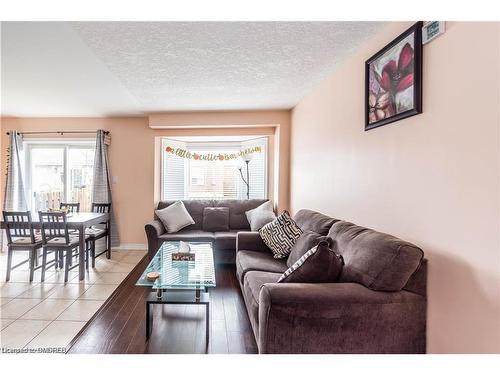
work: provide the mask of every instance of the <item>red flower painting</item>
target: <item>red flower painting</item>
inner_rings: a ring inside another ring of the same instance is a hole
[[[365,129],[367,130],[421,112],[421,36],[420,32],[421,26],[420,21],[405,32],[366,62],[366,72],[367,76],[366,87],[366,103],[367,107]]]
[[[382,70],[382,75],[380,76],[376,74],[378,80],[381,88],[386,92],[390,92],[394,94],[402,91],[412,86],[413,84],[413,63],[414,51],[410,44],[406,42],[400,53],[398,61],[392,60],[386,63]]]

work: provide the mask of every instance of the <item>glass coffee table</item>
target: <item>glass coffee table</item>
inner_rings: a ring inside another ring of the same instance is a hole
[[[152,305],[159,304],[202,304],[206,306],[206,342],[208,347],[209,337],[209,288],[216,287],[212,242],[188,242],[191,250],[195,255],[195,261],[172,261],[172,253],[178,252],[180,241],[168,241],[163,243],[135,285],[153,289],[146,301],[146,341],[150,336],[153,322]],[[159,278],[154,281],[149,281],[146,275],[150,272],[159,272]]]

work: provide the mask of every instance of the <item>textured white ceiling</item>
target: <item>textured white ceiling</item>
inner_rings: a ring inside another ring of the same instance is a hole
[[[2,29],[2,114],[17,116],[76,116],[135,115],[152,112],[197,110],[286,109],[293,107],[312,87],[332,72],[336,65],[384,25],[378,22],[117,22],[35,23],[31,22],[3,23]]]

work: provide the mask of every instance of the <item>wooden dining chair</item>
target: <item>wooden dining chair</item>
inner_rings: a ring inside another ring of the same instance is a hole
[[[39,216],[41,227],[43,249],[42,253],[41,278],[42,283],[45,278],[45,273],[47,269],[53,266],[57,268],[58,264],[61,269],[64,265],[64,282],[68,282],[69,271],[79,266],[78,262],[73,264],[72,258],[79,255],[79,240],[77,236],[72,235],[68,229],[67,222],[66,213],[62,212],[43,212],[39,211]],[[55,253],[55,260],[47,262],[47,256],[51,253]]]
[[[91,228],[87,228],[85,233],[88,237],[86,241],[87,242],[86,253],[86,260],[87,258],[86,266],[88,270],[89,264],[89,251],[90,253],[90,257],[93,269],[95,266],[95,259],[101,255],[106,254],[107,259],[111,259],[111,250],[110,227],[110,222],[109,217],[106,221],[93,226]],[[105,213],[109,214],[111,210],[111,203],[92,203],[91,211],[95,213]],[[106,236],[106,249],[96,254],[96,241]]]
[[[17,212],[3,211],[3,215],[5,226],[7,241],[8,253],[7,260],[6,281],[10,280],[11,271],[16,268],[28,262],[29,262],[29,281],[32,282],[33,280],[35,270],[41,268],[38,265],[38,251],[42,246],[42,240],[40,236],[36,235],[33,227],[31,215],[29,211]],[[18,251],[23,251],[28,252],[29,256],[27,259],[13,266],[12,267],[13,254]]]
[[[80,203],[65,203],[61,202],[60,205],[60,209],[64,209],[68,208],[70,213],[79,213],[80,211]]]

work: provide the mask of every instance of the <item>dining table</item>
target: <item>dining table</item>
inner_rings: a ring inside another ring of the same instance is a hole
[[[67,214],[67,228],[78,231],[79,245],[79,265],[78,270],[79,276],[79,280],[85,280],[85,229],[97,224],[107,222],[109,221],[109,217],[108,213],[82,212]],[[41,225],[38,214],[32,214],[32,224],[34,229],[41,229]],[[5,225],[2,217],[0,228],[4,229]],[[110,234],[110,227],[108,224],[109,236]],[[108,241],[106,246],[109,246],[110,241]]]

